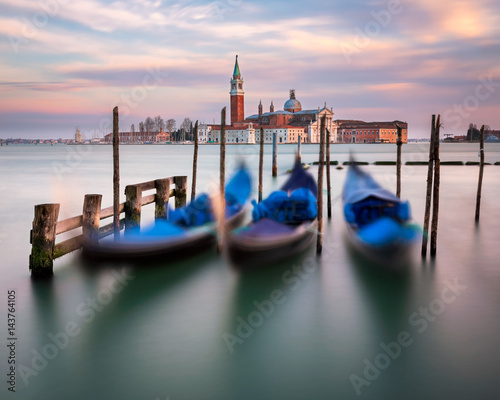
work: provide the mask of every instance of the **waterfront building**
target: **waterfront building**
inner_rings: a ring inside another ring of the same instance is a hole
[[[337,130],[337,142],[342,143],[397,143],[397,125],[401,126],[402,130],[402,143],[408,143],[408,123],[396,120],[389,122],[368,122],[356,120],[336,120]]]

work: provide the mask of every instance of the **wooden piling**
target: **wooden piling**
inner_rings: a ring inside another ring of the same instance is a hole
[[[177,209],[182,207],[186,205],[187,197],[187,177],[185,176],[176,176],[175,178],[174,176],[175,192],[175,208]]]
[[[83,210],[82,215],[82,228],[83,240],[88,243],[97,244],[99,239],[100,216],[101,208],[102,195],[98,194],[87,194],[84,198]]]
[[[56,234],[56,229],[60,206],[59,204],[44,204],[40,205],[36,205],[34,209],[34,218],[32,228],[30,241],[32,245],[32,250],[29,259],[29,267],[32,277],[47,277],[53,275],[53,257]]]
[[[273,177],[277,177],[277,132],[274,132],[273,135],[273,149],[272,168],[272,175]]]
[[[326,118],[324,115],[321,119],[320,141],[319,160],[318,173],[317,196],[317,247],[316,251],[318,255],[322,253],[323,217],[322,219],[323,204],[323,170],[324,162],[325,132]]]
[[[225,131],[226,111],[226,107],[224,107],[221,112],[221,131],[220,154],[220,216],[220,220],[218,225],[219,231],[219,235],[217,246],[217,251],[221,252],[223,247],[224,235],[225,211],[225,148],[226,136]]]
[[[429,152],[428,172],[427,177],[427,187],[426,194],[425,211],[423,229],[421,256],[425,259],[427,252],[428,234],[429,230],[430,212],[432,194],[433,176],[434,154],[435,123],[435,116],[433,113],[432,118],[432,122],[430,139]]]
[[[398,123],[397,128],[397,179],[397,183],[396,196],[401,199],[401,164],[402,136],[402,128]]]
[[[141,210],[142,206],[142,191],[139,185],[128,185],[125,189],[126,200],[125,205],[125,233],[136,232],[140,230]]]
[[[120,230],[120,216],[119,207],[120,203],[119,199],[120,185],[119,160],[119,122],[118,107],[113,108],[113,221],[115,241],[119,238]]]
[[[263,186],[263,167],[264,145],[264,128],[260,127],[260,141],[259,162],[259,181],[258,194],[258,198],[259,204],[262,200]]]
[[[301,162],[301,135],[298,135],[298,153],[297,157],[300,164]]]
[[[166,219],[167,217],[168,203],[170,195],[170,191],[171,181],[168,177],[164,179],[155,180],[155,187],[156,191],[155,198],[155,220],[160,219]]]
[[[196,121],[194,129],[194,145],[193,166],[193,171],[192,184],[191,197],[191,201],[193,201],[195,197],[196,193],[196,187],[197,171],[198,149],[198,121]]]
[[[438,115],[436,123],[434,142],[434,171],[433,194],[433,208],[431,228],[431,238],[430,251],[431,257],[435,257],[437,248],[438,214],[439,216],[439,202],[440,180],[440,160],[439,149],[440,143],[439,139],[440,127],[440,115]]]
[[[326,129],[326,167],[327,189],[327,212],[328,218],[330,221],[332,215],[331,208],[331,183],[330,160],[330,133],[328,129]]]
[[[484,133],[485,127],[483,124],[480,131],[480,163],[479,174],[477,194],[476,202],[475,221],[478,224],[480,217],[480,207],[481,199],[482,185],[484,170],[485,161],[484,146]]]

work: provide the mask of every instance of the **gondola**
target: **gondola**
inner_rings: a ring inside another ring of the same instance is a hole
[[[115,241],[113,237],[106,238],[96,243],[84,243],[84,249],[83,253],[86,258],[95,261],[119,261],[170,260],[196,255],[215,245],[217,240],[217,230],[216,217],[213,212],[212,199],[206,194],[201,194],[184,207],[173,210],[169,209],[167,219],[158,219],[152,225],[138,231],[126,232]],[[225,229],[230,230],[239,226],[243,223],[251,188],[251,179],[247,170],[242,165],[225,187],[225,197],[226,201],[225,214]]]
[[[383,261],[394,259],[407,252],[417,237],[417,229],[411,221],[411,211],[409,203],[402,201],[395,195],[381,186],[366,172],[353,162],[351,161],[345,182],[343,192],[344,214],[348,229],[348,236],[353,247],[368,256],[383,257]]]
[[[296,161],[294,168],[289,178],[279,191],[275,191],[259,204],[254,199],[251,223],[229,234],[227,242],[228,255],[235,265],[244,267],[268,264],[279,261],[302,252],[313,242],[317,226],[317,186],[313,177],[304,170],[300,162]]]

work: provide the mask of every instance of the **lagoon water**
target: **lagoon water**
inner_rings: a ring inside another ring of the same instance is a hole
[[[474,221],[478,166],[442,166],[441,195],[437,260],[421,262],[419,245],[398,273],[353,255],[345,243],[340,194],[346,170],[332,169],[333,195],[333,219],[325,222],[324,255],[317,260],[312,248],[301,257],[270,267],[239,271],[214,251],[174,263],[167,259],[158,265],[87,265],[76,252],[55,261],[53,280],[31,281],[28,270],[29,236],[35,203],[61,202],[60,219],[81,214],[84,193],[103,193],[103,208],[112,205],[112,150],[110,146],[12,145],[0,147],[1,195],[0,206],[1,338],[0,346],[1,398],[7,398],[7,289],[16,291],[17,377],[16,396],[20,399],[143,399],[147,400],[246,399],[500,399],[498,379],[500,368],[500,166],[485,166],[481,219],[478,227]],[[174,175],[187,175],[191,185],[192,146],[121,146],[121,186]],[[403,166],[402,197],[411,201],[415,222],[423,223],[427,166]],[[347,161],[352,150],[360,161],[395,160],[395,145],[332,145],[332,160]],[[200,146],[198,192],[213,190],[218,180],[218,146]],[[271,146],[266,146],[264,195],[281,186],[292,163],[295,146],[279,146],[278,179],[271,179]],[[227,146],[227,175],[243,157],[256,177],[258,166],[258,146]],[[478,144],[441,144],[441,160],[478,161]],[[383,185],[395,191],[395,166],[366,166]],[[403,161],[428,160],[428,144],[403,145]],[[486,162],[500,162],[500,144],[486,144]],[[303,163],[317,161],[318,145],[303,145]],[[143,224],[153,221],[153,206],[144,208]],[[96,297],[101,300],[92,310],[89,302]]]

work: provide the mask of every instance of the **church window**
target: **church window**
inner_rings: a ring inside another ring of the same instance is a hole
[[[242,83],[239,83],[238,86],[239,89],[242,89]]]

